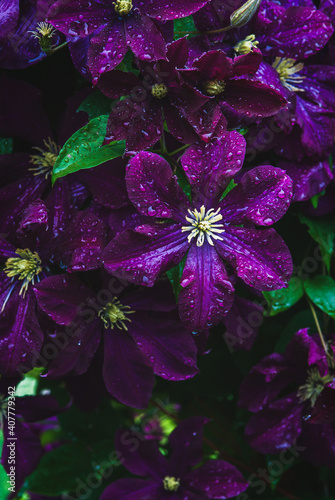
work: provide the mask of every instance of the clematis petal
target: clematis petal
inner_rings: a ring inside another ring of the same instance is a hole
[[[181,226],[176,224],[170,225],[155,226],[147,224],[142,226],[138,226],[135,230],[127,230],[117,236],[107,246],[103,254],[103,260],[106,270],[115,276],[137,284],[149,286],[153,286],[155,281],[162,272],[171,268],[180,262],[187,251],[189,247],[187,237],[181,230]]]
[[[166,44],[162,34],[157,28],[154,22],[146,15],[141,15],[139,12],[135,11],[131,14],[130,18],[125,20],[125,31],[126,41],[129,47],[138,58],[145,61],[149,61],[162,59],[166,59]]]
[[[300,434],[302,429],[302,419],[304,411],[304,405],[300,405],[296,398],[290,395],[271,404],[252,417],[248,422],[245,431],[247,439],[251,446],[261,453],[268,453],[275,454],[292,446]]]
[[[181,280],[181,285],[182,289],[179,295],[179,309],[181,320],[186,327],[195,330],[203,330],[219,322],[228,311],[232,305],[234,288],[227,275],[227,273],[221,258],[214,247],[213,247],[206,242],[201,248],[193,244],[190,249],[186,261]]]
[[[197,11],[206,4],[208,0],[187,0],[183,3],[181,3],[177,0],[170,0],[167,2],[163,0],[158,1],[152,0],[148,0],[145,2],[139,2],[139,6],[141,13],[145,13],[154,18],[165,21],[169,20],[173,20],[181,17],[185,17],[190,15]]]
[[[131,478],[119,479],[106,488],[100,497],[100,500],[120,500],[122,497],[122,500],[146,500],[150,497],[150,500],[161,500],[160,489],[158,485],[149,480],[146,480]]]
[[[237,275],[245,281],[248,285],[261,290],[272,290],[282,288],[286,286],[292,273],[292,259],[288,248],[280,236],[272,229],[255,229],[231,227],[227,226],[225,232],[221,234],[223,241],[216,241],[216,248],[219,254],[235,268]]]
[[[209,460],[200,467],[190,473],[185,479],[190,485],[193,488],[197,491],[201,491],[207,498],[218,499],[226,499],[237,496],[247,489],[249,485],[237,468],[227,462],[220,460]]]
[[[194,191],[194,203],[200,207],[202,205],[208,206],[214,204],[219,200],[223,192],[230,180],[242,167],[245,151],[245,140],[243,136],[237,132],[227,132],[220,138],[214,140],[207,144],[196,144],[189,147],[181,158],[181,163],[183,168]]]
[[[126,174],[126,181],[129,198],[137,209],[141,214],[161,218],[171,218],[179,222],[184,222],[184,217],[183,212],[186,212],[189,205],[188,199],[178,184],[177,179],[173,174],[170,166],[165,159],[153,153],[145,152],[139,153],[129,161]]]
[[[281,169],[270,166],[259,166],[245,173],[237,187],[231,190],[220,204],[221,210],[224,214],[225,220],[230,223],[240,223],[245,220],[249,220],[258,225],[269,226],[276,222],[286,213],[291,201],[293,187],[293,183],[290,177]]]
[[[108,392],[119,401],[126,405],[138,408],[144,408],[148,405],[152,392],[154,381],[154,375],[151,363],[125,331],[105,329],[104,334],[104,353],[103,376]]]
[[[153,367],[154,373],[168,380],[183,380],[192,377],[198,373],[196,361],[197,350],[191,333],[183,328],[179,321],[171,317],[171,313],[159,313],[148,317],[147,313],[138,313],[132,316],[132,321],[128,328],[129,333],[146,357],[150,359]]]

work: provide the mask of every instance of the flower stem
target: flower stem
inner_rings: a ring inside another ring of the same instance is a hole
[[[68,45],[68,42],[65,42],[57,46],[50,51],[50,55],[54,54],[56,52],[64,47]]]
[[[332,357],[330,355],[328,351],[327,345],[324,339],[320,324],[314,307],[312,303],[308,297],[309,308],[310,307],[315,323],[318,333],[321,343],[327,357],[328,358],[330,358],[332,362]]]

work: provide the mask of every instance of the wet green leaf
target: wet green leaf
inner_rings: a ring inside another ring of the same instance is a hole
[[[311,301],[323,311],[334,319],[335,319],[335,282],[332,278],[328,276],[321,275],[309,280],[304,283],[304,287],[307,294]]]
[[[304,293],[302,281],[299,277],[295,276],[290,281],[288,287],[268,292],[262,292],[266,300],[268,305],[268,309],[267,314],[270,316],[274,316],[280,313],[285,311],[290,308],[298,302],[302,297]]]

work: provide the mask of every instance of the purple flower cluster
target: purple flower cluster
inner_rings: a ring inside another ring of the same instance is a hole
[[[318,467],[335,468],[335,324],[335,294],[334,265],[335,215],[333,162],[335,123],[334,5],[331,0],[316,5],[310,0],[258,0],[220,2],[211,0],[0,0],[0,420],[6,444],[14,433],[8,411],[16,400],[17,475],[8,498],[56,498],[80,498],[74,478],[82,480],[82,463],[72,479],[65,470],[47,484],[45,471],[60,467],[72,449],[97,461],[108,446],[117,454],[107,465],[125,468],[111,479],[100,465],[102,488],[86,498],[106,500],[192,500],[250,498],[245,491],[252,483],[237,468],[253,472],[254,466],[245,465],[253,448],[257,461],[297,446],[301,460]],[[156,433],[148,424],[140,428],[134,409],[142,409],[159,428]],[[100,428],[113,411],[104,448],[96,450]],[[4,443],[1,464],[13,483],[10,450]],[[68,422],[79,417],[90,423],[82,434]],[[173,413],[156,399],[171,393]],[[21,393],[26,381],[34,382],[34,391]],[[246,351],[240,356],[226,352],[229,346]],[[215,423],[208,425],[211,440],[202,434],[212,416]],[[221,373],[210,376],[210,359]],[[282,488],[280,494],[297,499]],[[128,479],[126,470],[137,477]]]

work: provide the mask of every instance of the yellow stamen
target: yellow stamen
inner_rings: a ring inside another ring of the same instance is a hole
[[[250,53],[255,48],[256,48],[259,43],[256,39],[255,34],[250,34],[252,35],[249,35],[243,40],[237,43],[234,47],[235,52],[239,55],[244,55]]]
[[[99,311],[98,316],[102,319],[105,328],[109,328],[114,329],[115,325],[119,330],[123,329],[127,331],[128,329],[124,321],[132,321],[125,316],[128,314],[132,314],[136,311],[131,311],[129,306],[124,306],[114,297],[111,303],[110,302],[104,307]]]
[[[46,148],[45,150],[38,147],[32,148],[36,150],[40,153],[36,155],[31,155],[30,159],[30,163],[37,166],[28,169],[33,172],[34,175],[38,175],[43,174],[47,180],[49,175],[50,175],[58,157],[60,149],[54,141],[50,137],[47,142],[45,139],[44,142]]]
[[[323,377],[322,378],[317,368],[313,368],[308,372],[308,376],[305,384],[299,387],[298,394],[300,401],[306,401],[310,400],[311,407],[314,407],[317,399],[323,390],[325,386],[333,380],[333,376],[329,375],[329,374]]]
[[[163,480],[163,486],[166,491],[174,492],[178,490],[180,486],[180,480],[181,479],[170,476],[166,476]]]
[[[151,93],[155,98],[162,99],[167,96],[168,90],[168,89],[164,83],[160,83],[162,84],[157,84],[153,85],[151,89]]]
[[[215,210],[212,208],[206,212],[205,206],[202,205],[199,212],[196,208],[192,212],[189,208],[188,213],[191,215],[184,218],[191,224],[187,226],[182,226],[182,232],[191,231],[188,237],[189,244],[194,237],[197,237],[197,246],[199,247],[203,245],[206,237],[208,243],[212,246],[215,246],[212,238],[215,240],[223,240],[223,238],[217,235],[225,232],[223,223],[215,224],[223,218],[220,213],[220,209]]]
[[[282,58],[276,57],[272,65],[277,72],[280,78],[282,85],[291,91],[296,92],[305,90],[295,86],[297,84],[302,83],[305,77],[300,75],[295,75],[303,69],[304,65],[303,63],[299,63],[295,64],[297,60],[288,58]]]
[[[32,252],[28,249],[22,250],[17,248],[16,253],[21,257],[12,257],[7,260],[5,264],[4,271],[8,277],[15,278],[19,280],[24,280],[19,293],[24,297],[30,283],[34,284],[35,277],[42,271],[41,260],[36,252]]]
[[[115,5],[115,11],[119,16],[123,17],[128,15],[131,11],[133,6],[132,4],[132,0],[115,0],[117,1],[112,3]]]

